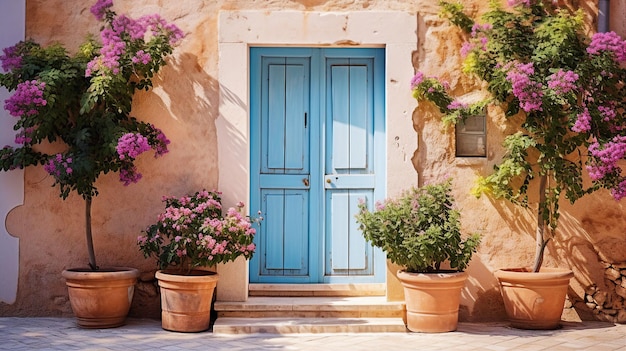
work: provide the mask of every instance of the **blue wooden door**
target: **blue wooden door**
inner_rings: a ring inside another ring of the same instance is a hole
[[[354,220],[358,202],[364,200],[371,204],[384,197],[385,148],[384,143],[384,50],[378,49],[252,48],[250,52],[251,126],[251,207],[261,209],[265,218],[256,237],[257,251],[250,264],[250,281],[270,283],[361,283],[384,282],[385,260],[381,251],[373,248],[365,242]]]

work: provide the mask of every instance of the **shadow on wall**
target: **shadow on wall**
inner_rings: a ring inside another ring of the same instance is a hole
[[[479,252],[473,256],[467,270],[469,277],[466,283],[466,286],[462,292],[459,314],[459,320],[465,322],[487,322],[502,321],[506,319],[504,304],[500,292],[498,283],[492,272],[483,262]],[[466,302],[471,302],[470,306]]]
[[[581,199],[573,206],[568,204],[564,206],[564,224],[554,245],[556,251],[566,259],[575,276],[571,283],[569,296],[573,307],[582,318],[589,320],[596,319],[612,322],[626,323],[626,234],[623,229],[626,225],[625,209],[623,203],[615,201],[608,195],[608,191],[601,190],[588,197]]]
[[[305,9],[309,10],[314,7],[322,5],[328,2],[328,0],[290,0],[293,2],[298,3],[304,6],[306,8]]]
[[[170,149],[177,159],[177,163],[181,166],[179,170],[173,170],[177,175],[171,179],[176,179],[176,187],[179,191],[178,195],[200,188],[217,187],[218,166],[217,151],[218,147],[216,121],[218,116],[219,92],[217,80],[206,73],[200,65],[197,56],[188,53],[184,53],[174,59],[170,67],[162,77],[163,81],[168,83],[161,86],[164,93],[163,102],[171,113],[172,124],[166,134],[172,139]]]
[[[226,179],[220,179],[220,191],[222,191],[222,199],[225,206],[234,206],[237,202],[248,199],[248,186],[248,157],[250,150],[248,149],[249,111],[248,102],[241,99],[240,94],[245,97],[245,92],[232,91],[228,86],[219,83],[219,97],[220,103],[219,110],[220,116],[216,121],[216,125],[219,131],[218,140],[220,160],[219,167],[219,174],[227,175]],[[250,212],[256,212],[257,209],[250,209]]]
[[[161,99],[160,108],[171,112],[164,131],[171,141],[169,154],[165,156],[175,158],[175,166],[168,169],[160,181],[162,188],[158,194],[151,194],[153,203],[162,206],[160,201],[161,191],[165,191],[169,194],[179,196],[205,188],[209,190],[217,189],[218,181],[218,164],[217,151],[218,145],[216,123],[218,114],[219,92],[217,80],[205,72],[199,64],[197,56],[185,52],[171,61],[162,72],[156,93]],[[149,259],[139,278],[129,316],[160,319],[161,308],[159,288],[155,277],[156,265],[153,259]],[[163,210],[160,206],[149,219],[149,223]],[[147,105],[147,110],[156,107]],[[148,105],[154,103],[146,100]]]

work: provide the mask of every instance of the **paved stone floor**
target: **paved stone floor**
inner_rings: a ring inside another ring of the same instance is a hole
[[[27,318],[1,317],[0,322],[0,350],[175,350],[342,350],[373,350],[377,351],[394,350],[552,350],[626,350],[626,325],[616,325],[598,322],[564,323],[562,328],[554,331],[527,331],[510,328],[503,324],[483,323],[460,323],[457,331],[439,334],[405,333],[355,334],[291,334],[215,335],[210,332],[196,333],[175,333],[162,330],[158,320],[130,319],[125,326],[113,329],[89,330],[77,328],[72,318]]]

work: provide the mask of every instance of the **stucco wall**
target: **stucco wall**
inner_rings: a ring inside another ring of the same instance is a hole
[[[154,91],[137,95],[133,113],[140,118],[149,120],[162,129],[171,140],[170,153],[157,161],[149,155],[140,160],[138,167],[145,177],[137,184],[125,187],[118,182],[117,175],[103,176],[98,184],[101,193],[93,202],[93,218],[96,251],[101,265],[125,265],[139,268],[148,281],[155,263],[143,259],[135,244],[136,235],[162,210],[161,195],[180,195],[202,188],[217,188],[222,181],[218,168],[227,152],[219,149],[220,115],[220,94],[224,94],[219,79],[219,56],[218,24],[220,11],[253,10],[336,11],[399,11],[413,14],[417,25],[418,49],[402,61],[388,64],[412,67],[426,74],[445,77],[459,94],[475,88],[458,71],[460,60],[458,52],[462,38],[457,31],[439,18],[436,1],[342,0],[204,0],[163,1],[159,0],[116,0],[115,10],[135,16],[157,12],[176,23],[188,36],[156,79]],[[483,243],[469,268],[470,279],[463,295],[461,319],[466,320],[497,320],[503,318],[502,304],[492,272],[500,267],[530,265],[534,251],[533,210],[524,211],[486,198],[476,199],[468,194],[476,174],[487,174],[501,155],[500,143],[504,131],[497,110],[489,110],[488,133],[488,157],[484,159],[455,159],[452,135],[442,131],[435,111],[426,106],[416,107],[407,87],[396,91],[410,107],[405,113],[412,116],[418,142],[403,144],[406,160],[415,171],[391,185],[397,189],[415,182],[418,176],[420,184],[447,176],[452,176],[465,231],[480,231],[484,236]],[[12,210],[7,219],[7,231],[20,239],[20,267],[17,299],[14,304],[0,303],[0,315],[67,315],[71,313],[64,283],[60,276],[61,269],[85,264],[87,260],[83,237],[83,201],[72,195],[66,202],[60,199],[50,177],[40,168],[30,168],[25,171],[24,205]],[[623,231],[626,211],[622,203],[615,203],[607,193],[600,192],[571,206],[564,203],[559,235],[548,247],[546,265],[568,267],[576,271],[571,286],[570,297],[577,305],[577,314],[587,319],[593,316],[582,301],[591,287],[607,290],[611,288],[604,278],[606,264],[626,263],[626,237]],[[75,48],[83,39],[86,32],[97,33],[98,26],[89,12],[90,2],[75,0],[27,0],[26,35],[42,43],[57,41]],[[147,283],[140,285],[131,314],[149,317],[159,315],[155,286]],[[596,1],[584,0],[575,3],[587,12],[587,20],[593,29],[597,11]],[[486,10],[486,1],[465,1],[467,7],[478,13]],[[224,193],[225,203],[232,204],[248,194],[244,192]],[[389,153],[398,151],[390,146]]]
[[[487,112],[487,158],[455,158],[454,133],[445,133],[439,119],[440,113],[431,104],[423,103],[414,112],[414,122],[421,142],[414,160],[421,184],[449,176],[455,178],[455,191],[462,214],[462,220],[467,231],[477,231],[483,234],[483,242],[478,254],[469,266],[470,283],[465,296],[474,303],[470,319],[493,318],[501,313],[501,302],[496,282],[491,273],[498,268],[532,266],[535,249],[534,233],[536,225],[536,187],[529,189],[531,206],[527,210],[512,206],[506,201],[494,201],[484,196],[478,199],[468,194],[477,175],[488,175],[501,157],[503,137],[511,132],[507,129],[502,111],[491,105]],[[615,202],[607,191],[600,191],[579,201],[573,207],[565,199],[561,204],[561,218],[556,236],[547,247],[544,266],[571,268],[576,276],[571,280],[568,305],[576,307],[565,311],[569,318],[596,318],[614,321],[626,322],[624,307],[624,294],[621,290],[619,275],[612,277],[613,268],[608,265],[613,263],[620,267],[626,260],[626,234],[624,230],[624,202]],[[451,83],[454,95],[481,94],[480,87],[459,71],[461,60],[458,50],[462,42],[460,31],[450,28],[446,22],[434,14],[424,13],[421,19],[420,42],[415,67],[429,76],[436,76]],[[588,32],[596,28],[597,3],[589,1],[577,1],[575,7],[584,9]],[[598,290],[612,297],[612,302],[604,306],[608,313],[600,312],[591,298]],[[614,17],[624,12],[623,3],[612,7]],[[623,27],[612,26],[623,38],[626,33]],[[486,9],[476,5],[474,13],[479,14]]]

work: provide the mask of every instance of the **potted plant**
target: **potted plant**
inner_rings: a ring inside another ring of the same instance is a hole
[[[64,270],[63,274],[67,282],[71,305],[80,327],[114,327],[123,324],[129,308],[138,270],[121,267],[98,267],[92,237],[91,208],[93,198],[99,194],[95,182],[102,173],[119,172],[120,179],[126,186],[142,178],[134,163],[139,154],[154,149],[157,157],[167,152],[168,141],[164,134],[152,124],[140,121],[130,115],[133,96],[137,89],[149,89],[152,85],[152,78],[165,63],[165,59],[184,35],[179,29],[156,15],[146,16],[136,20],[123,15],[119,16],[112,10],[112,0],[99,0],[90,10],[103,24],[100,35],[101,42],[89,38],[72,56],[59,44],[43,47],[32,41],[25,41],[5,49],[1,58],[4,74],[0,74],[0,84],[15,93],[5,101],[5,107],[16,120],[14,128],[17,132],[14,146],[6,146],[0,150],[0,168],[4,171],[30,166],[43,165],[59,187],[61,199],[66,199],[73,191],[85,200],[85,235],[90,267]],[[100,294],[99,289],[104,289],[105,299]]]
[[[608,189],[617,201],[626,196],[626,177],[619,162],[626,157],[626,131],[623,127],[626,104],[626,68],[626,42],[613,32],[595,34],[590,38],[585,35],[582,11],[572,12],[552,1],[534,0],[511,0],[507,11],[494,1],[490,11],[484,14],[480,23],[463,13],[463,5],[441,2],[443,15],[466,33],[467,40],[460,50],[464,58],[463,71],[485,82],[492,100],[467,104],[460,102],[449,95],[445,84],[420,72],[413,78],[412,89],[418,101],[431,101],[442,111],[444,123],[456,124],[491,102],[502,105],[508,120],[516,131],[506,137],[503,145],[506,152],[491,174],[478,179],[474,192],[478,196],[485,194],[526,207],[530,206],[527,190],[535,188],[537,192],[536,254],[533,266],[500,270],[495,273],[500,281],[507,315],[514,327],[530,329],[553,329],[559,325],[569,281],[573,274],[571,270],[542,268],[545,247],[554,236],[559,218],[559,202],[562,195],[572,203],[584,196],[602,188]],[[527,278],[533,279],[528,285],[524,282]],[[522,297],[529,300],[513,300]]]
[[[461,234],[460,213],[454,206],[454,199],[451,193],[451,179],[444,182],[406,190],[397,198],[390,198],[376,204],[372,211],[364,200],[360,202],[356,220],[366,240],[384,251],[390,261],[405,268],[396,273],[404,288],[407,313],[407,328],[412,331],[421,332],[444,332],[457,330],[460,297],[467,275],[464,271],[480,241],[478,234],[473,234],[464,239]]]
[[[161,293],[162,329],[181,332],[198,332],[208,330],[211,320],[211,310],[213,293],[218,280],[218,274],[205,269],[220,263],[230,262],[241,256],[247,259],[251,258],[256,248],[253,241],[256,230],[252,225],[262,219],[262,217],[253,218],[242,214],[244,204],[240,202],[227,210],[225,215],[222,214],[221,196],[219,192],[202,190],[190,195],[179,197],[164,197],[165,211],[159,215],[156,223],[149,226],[142,236],[138,236],[138,245],[146,258],[151,257],[156,258],[159,269],[156,274]]]

